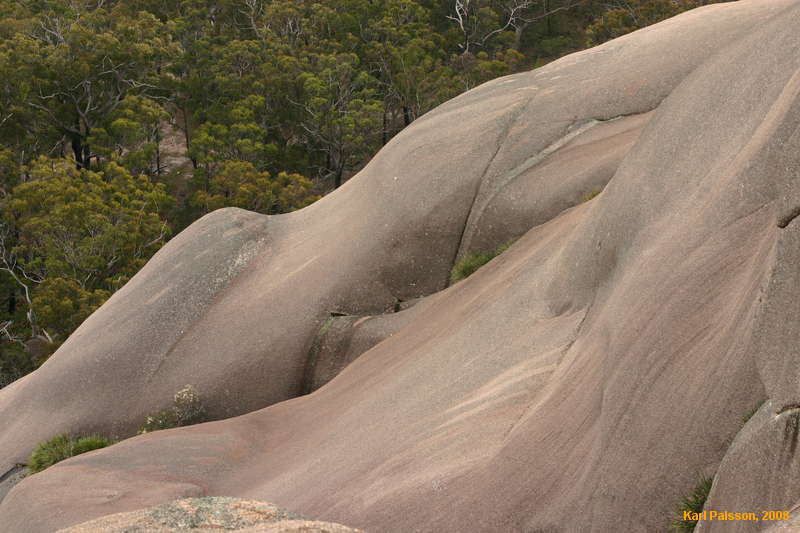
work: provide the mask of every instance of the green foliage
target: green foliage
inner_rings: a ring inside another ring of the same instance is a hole
[[[712,486],[713,478],[701,476],[697,484],[689,494],[684,497],[678,507],[673,525],[673,531],[691,533],[697,524],[698,520],[683,520],[684,510],[693,513],[698,513],[702,512],[704,506]]]
[[[163,186],[152,183],[146,176],[135,177],[117,163],[109,163],[102,171],[77,170],[64,161],[41,158],[30,169],[32,180],[16,187],[8,201],[3,204],[5,222],[19,234],[14,252],[23,270],[42,279],[61,277],[75,280],[82,287],[117,287],[138,270],[149,256],[162,245],[167,228],[160,214],[172,203]]]
[[[308,65],[312,69],[300,75],[299,79],[305,103],[299,122],[309,135],[308,144],[310,149],[320,151],[326,158],[326,168],[335,178],[335,187],[340,184],[344,170],[355,165],[353,159],[364,160],[375,145],[375,140],[369,137],[370,133],[377,138],[381,122],[381,103],[376,97],[377,80],[367,72],[359,68],[359,59],[356,54],[313,54],[308,57]]]
[[[57,277],[45,279],[38,285],[33,293],[32,303],[37,315],[39,325],[57,338],[64,339],[110,297],[111,291],[100,289],[88,290],[80,286],[75,280]]]
[[[208,189],[195,192],[192,203],[205,213],[224,207],[238,207],[266,214],[286,213],[310,204],[318,198],[311,192],[312,182],[301,175],[282,172],[273,178],[269,172],[257,170],[251,162],[230,160],[223,163],[219,171],[209,181]]]
[[[159,102],[142,96],[128,95],[108,114],[103,125],[94,129],[86,140],[88,144],[95,147],[94,152],[105,160],[116,162],[133,174],[152,174],[160,172],[157,150],[158,152],[159,130],[160,124],[170,118],[169,114]]]
[[[39,158],[28,168],[31,180],[14,188],[11,195],[1,202],[2,214],[0,221],[0,250],[7,272],[13,274],[29,298],[28,306],[36,317],[36,323],[31,319],[28,327],[37,328],[54,340],[63,340],[95,309],[132,276],[163,243],[169,231],[162,214],[172,201],[162,186],[153,183],[145,176],[134,177],[124,168],[113,162],[100,171],[78,170],[66,160]]]
[[[593,199],[599,195],[604,189],[604,187],[599,187],[588,191],[582,195],[580,199],[580,203],[584,203],[589,201]]]
[[[100,435],[92,435],[80,437],[60,434],[45,442],[39,444],[30,455],[27,466],[31,473],[38,473],[55,464],[68,458],[94,450],[110,446],[114,442]]]
[[[684,11],[698,7],[700,2],[689,0],[678,1],[672,0],[629,0],[623,8],[609,9],[598,19],[586,28],[587,46],[594,46],[674,16]]]
[[[0,150],[0,198],[6,197],[19,182],[21,171],[16,155],[12,150],[7,148]]]
[[[163,82],[163,69],[179,52],[167,27],[148,12],[126,13],[122,7],[111,4],[91,10],[78,2],[52,7],[43,6],[31,13],[32,19],[20,21],[19,31],[0,45],[0,72],[18,81],[18,90],[7,99],[11,123],[19,130],[30,130],[32,137],[51,145],[60,138],[70,141],[74,159],[80,167],[88,167],[96,155],[88,141],[96,128],[112,129],[119,106],[134,94],[155,99],[166,95],[158,88]]]
[[[25,351],[22,346],[16,343],[0,343],[0,388],[3,388],[36,368],[35,363]]]
[[[114,443],[105,437],[98,435],[91,435],[89,436],[82,437],[75,439],[72,450],[74,456],[105,447],[109,446]]]
[[[494,250],[488,251],[467,253],[454,267],[451,272],[451,282],[454,283],[462,280],[468,277],[484,265],[502,253],[510,247],[512,243],[510,242],[501,246]]]
[[[169,408],[148,416],[139,431],[142,434],[154,431],[179,427],[200,423],[207,420],[206,412],[198,392],[190,385],[188,385],[175,394],[173,400],[173,405]]]

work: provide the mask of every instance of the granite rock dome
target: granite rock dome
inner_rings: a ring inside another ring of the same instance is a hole
[[[800,503],[800,460],[797,453],[800,382],[800,103],[800,6],[798,0],[741,1],[704,7],[529,72],[501,78],[461,95],[419,119],[390,142],[363,171],[334,193],[300,212],[271,217],[230,209],[209,214],[171,241],[130,282],[84,323],[43,367],[0,392],[0,472],[12,472],[36,444],[59,432],[99,432],[126,437],[188,382],[200,392],[216,422],[152,433],[62,462],[17,484],[0,503],[0,532],[49,532],[103,516],[195,496],[230,496],[272,502],[305,515],[374,532],[653,532],[668,528],[676,504],[702,474],[715,477],[707,506],[723,510],[789,509]],[[468,279],[448,287],[449,269],[468,252],[494,248],[513,238],[516,244]],[[703,532],[759,531],[768,524],[707,522]],[[743,416],[761,406],[743,427]]]

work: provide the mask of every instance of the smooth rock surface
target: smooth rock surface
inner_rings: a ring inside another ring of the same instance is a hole
[[[205,217],[175,239],[86,323],[41,369],[0,392],[0,470],[24,459],[35,444],[58,431],[131,433],[142,418],[190,382],[218,417],[250,412],[228,420],[143,435],[60,463],[19,483],[0,504],[0,533],[45,533],[107,515],[192,496],[225,495],[275,502],[306,515],[379,533],[437,532],[484,533],[664,531],[700,473],[716,476],[708,504],[720,509],[781,509],[800,501],[795,406],[800,400],[800,235],[800,90],[800,2],[796,0],[742,1],[704,7],[536,70],[493,81],[436,108],[391,141],[360,174],[330,196],[297,213],[270,218],[227,209]],[[312,394],[300,397],[313,341],[330,314],[371,315],[390,312],[402,301],[433,294],[410,309],[386,316],[410,317]],[[453,262],[468,251],[498,244],[524,231],[512,247],[466,280],[445,289]],[[753,523],[714,523],[702,531],[755,531]],[[760,411],[742,427],[742,417],[766,400]]]
[[[0,472],[25,459],[35,445],[57,433],[103,433],[119,439],[134,434],[147,416],[167,406],[175,393],[188,383],[200,393],[214,419],[243,414],[302,394],[310,346],[331,312],[365,316],[390,311],[396,303],[444,289],[453,263],[470,249],[492,248],[545,221],[603,186],[651,112],[702,63],[793,3],[788,0],[742,2],[706,7],[532,71],[494,80],[436,108],[399,134],[353,179],[335,193],[299,212],[271,217],[226,208],[206,216],[169,243],[131,281],[90,317],[42,368],[0,392]],[[543,174],[534,167],[550,162],[561,149],[579,151],[581,157],[560,159],[577,174],[567,180],[554,164]],[[516,191],[517,203],[502,193],[507,188]],[[530,197],[548,200],[529,206]],[[616,123],[613,118],[641,114]]]

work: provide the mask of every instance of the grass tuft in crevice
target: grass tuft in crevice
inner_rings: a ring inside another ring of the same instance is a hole
[[[598,187],[587,191],[580,197],[579,202],[581,204],[589,201],[593,199],[599,195],[604,189],[604,187]]]
[[[759,411],[761,407],[767,401],[765,400],[751,408],[742,418],[742,426],[746,425],[747,422]]]
[[[467,278],[481,267],[508,249],[514,242],[510,241],[493,250],[468,253],[453,267],[450,278],[452,284]]]
[[[698,521],[690,519],[684,519],[685,512],[693,514],[702,512],[713,483],[713,478],[700,475],[701,476],[697,484],[690,493],[684,496],[679,505],[676,511],[676,517],[673,523],[673,531],[680,533],[690,533],[694,531]]]
[[[65,434],[59,434],[49,440],[39,444],[30,455],[27,466],[31,473],[38,473],[55,464],[68,458],[94,450],[109,446],[115,442],[100,435],[72,436]]]

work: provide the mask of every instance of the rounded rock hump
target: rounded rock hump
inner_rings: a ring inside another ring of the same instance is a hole
[[[778,407],[796,403],[800,320],[795,320],[800,242],[794,217],[800,210],[800,73],[800,2],[743,0],[698,9],[528,73],[497,79],[444,104],[397,135],[356,178],[307,209],[273,218],[230,209],[203,218],[164,247],[145,268],[84,324],[41,369],[0,391],[0,472],[12,469],[40,442],[60,432],[131,435],[146,415],[160,409],[187,383],[197,390],[212,418],[239,417],[144,435],[65,461],[20,482],[0,504],[0,532],[44,533],[100,517],[188,497],[219,494],[276,502],[309,516],[378,532],[660,531],[668,528],[678,501],[695,485],[698,473],[716,477],[709,499],[721,507],[742,503],[778,510],[797,503],[797,453],[760,461],[771,449],[792,450],[796,433],[779,426],[795,415],[753,418],[772,427],[757,437],[740,434],[743,414],[770,397]],[[492,249],[516,237],[514,245],[466,280],[447,287],[452,266],[469,252]],[[332,316],[377,315],[422,296],[418,305],[370,325],[348,317],[327,337],[319,332]],[[304,397],[311,346],[326,342],[319,377],[324,386]],[[747,531],[746,525],[714,523],[709,531]],[[351,353],[351,339],[368,351]],[[728,449],[742,461],[725,460]]]

